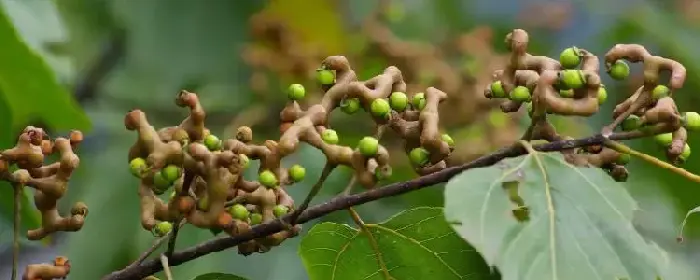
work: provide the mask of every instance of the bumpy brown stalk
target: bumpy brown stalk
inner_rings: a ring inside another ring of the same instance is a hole
[[[36,264],[28,265],[25,269],[22,279],[25,280],[43,280],[64,279],[67,277],[71,269],[70,262],[66,257],[59,256],[50,264],[46,263],[40,264]]]

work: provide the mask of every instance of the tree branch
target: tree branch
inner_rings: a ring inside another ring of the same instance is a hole
[[[303,223],[319,218],[336,211],[388,197],[396,196],[448,181],[453,177],[468,169],[490,166],[506,158],[515,157],[528,153],[523,146],[517,143],[510,147],[504,148],[465,164],[448,168],[431,174],[407,181],[394,183],[353,195],[341,195],[319,205],[311,207],[301,213],[296,223]],[[169,258],[169,266],[176,266],[214,252],[219,252],[238,245],[244,242],[269,235],[284,230],[283,223],[278,220],[274,220],[266,223],[254,226],[250,232],[232,237],[224,237],[216,238],[178,252],[173,253]],[[160,260],[149,260],[138,265],[129,267],[112,273],[102,278],[104,280],[122,280],[131,279],[138,280],[163,270]],[[533,149],[543,152],[559,151],[573,148],[596,145],[602,145],[607,139],[599,134],[594,136],[579,139],[558,141],[537,145],[533,145]],[[608,136],[608,140],[627,140],[647,136],[651,132],[643,133],[638,131],[617,133]],[[288,214],[285,219],[289,218]]]

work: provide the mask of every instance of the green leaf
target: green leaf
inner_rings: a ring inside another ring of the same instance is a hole
[[[75,129],[86,130],[90,128],[90,121],[66,89],[60,86],[54,74],[41,57],[24,42],[3,9],[0,13],[0,42],[4,46],[0,56],[0,91],[4,96],[13,118],[13,128],[24,125],[27,120],[39,118],[54,129]]]
[[[474,279],[475,273],[471,273],[469,263],[481,262],[472,248],[458,237],[444,220],[442,208],[420,207],[401,212],[381,224],[367,224],[366,226],[376,241],[386,270],[395,279]],[[301,242],[299,253],[311,280],[368,279],[385,279],[378,257],[365,233],[344,224],[322,223],[313,227]]]
[[[567,163],[560,153],[537,153],[506,160],[492,167],[468,170],[448,182],[445,193],[447,218],[460,235],[476,248],[490,265],[498,267],[504,280],[519,279],[564,279],[568,280],[587,279],[611,279],[624,278],[646,280],[654,280],[659,275],[667,255],[654,244],[648,242],[633,228],[632,217],[638,206],[625,189],[600,169],[575,167]]]
[[[231,274],[223,273],[208,273],[206,274],[200,275],[193,279],[194,280],[247,280],[247,278],[242,277]]]

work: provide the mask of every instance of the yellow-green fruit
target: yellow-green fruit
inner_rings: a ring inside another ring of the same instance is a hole
[[[165,191],[169,189],[172,184],[172,182],[167,179],[163,173],[163,171],[159,171],[154,174],[153,181],[155,189],[153,190],[155,191],[159,194],[163,194]]]
[[[165,236],[173,229],[173,225],[171,223],[167,222],[160,222],[155,225],[155,226],[152,231],[153,235],[157,237],[161,237]]]
[[[147,168],[147,164],[145,160],[145,159],[138,157],[133,159],[132,159],[129,164],[130,168],[130,171],[132,175],[138,178],[142,178],[142,172]]]
[[[428,163],[429,159],[429,152],[425,149],[421,147],[417,147],[419,148],[415,148],[410,151],[409,156],[410,161],[414,166],[421,167],[425,166]]]
[[[353,114],[360,110],[360,102],[358,98],[350,98],[348,99],[343,99],[340,104],[341,111],[342,111],[348,114]]]
[[[377,138],[367,136],[360,140],[358,145],[358,149],[362,155],[369,157],[371,156],[375,156],[378,152],[379,146],[379,142]]]
[[[491,84],[490,87],[492,98],[505,98],[507,97],[501,81],[496,81]]]
[[[163,177],[171,183],[175,182],[175,181],[181,177],[182,173],[181,174],[181,169],[175,165],[170,165],[166,166],[162,171]]]
[[[339,138],[337,133],[335,130],[331,129],[325,129],[321,134],[322,139],[325,143],[332,144],[336,144],[339,142]]]
[[[655,101],[656,100],[669,96],[670,92],[670,90],[667,86],[663,85],[657,85],[652,91],[652,97]]]
[[[317,70],[317,79],[320,84],[325,85],[331,85],[335,83],[335,75],[333,71],[324,69],[321,69]]]
[[[293,84],[289,86],[288,91],[288,98],[291,100],[295,100],[295,101],[303,99],[305,96],[305,89],[303,85],[299,84]]]
[[[608,96],[606,88],[602,85],[599,87],[598,94],[598,101],[599,105],[601,105],[607,100]]]
[[[630,115],[622,122],[621,127],[623,131],[632,131],[637,129],[641,127],[642,126],[642,122],[641,118],[635,115]]]
[[[417,93],[413,96],[412,101],[412,107],[420,111],[425,108],[427,102],[424,93]]]
[[[211,151],[217,151],[221,149],[222,145],[222,141],[216,136],[212,134],[210,134],[205,137],[204,141],[204,145]]]
[[[630,154],[625,153],[621,153],[617,159],[616,162],[618,165],[625,165],[629,163],[631,159],[631,158]]]
[[[254,225],[262,223],[263,217],[260,213],[251,213],[250,216],[250,222],[253,226]]]
[[[630,74],[630,68],[628,64],[624,61],[622,60],[618,60],[613,63],[608,71],[609,76],[616,80],[623,80],[627,78]]]
[[[389,102],[392,109],[398,112],[404,112],[408,105],[408,98],[406,94],[402,92],[394,92],[390,95]]]
[[[663,147],[667,147],[670,146],[673,140],[673,136],[672,133],[662,133],[664,134],[659,134],[654,137],[654,138],[659,145]]]
[[[294,182],[298,182],[302,181],[305,177],[306,169],[300,165],[296,164],[290,168],[288,172],[290,177]]]
[[[574,90],[570,89],[563,89],[559,91],[559,95],[563,98],[573,98],[574,96]]]
[[[377,181],[382,181],[386,179],[391,176],[392,172],[392,170],[390,166],[385,166],[384,168],[380,167],[377,167],[374,174]]]
[[[204,211],[208,211],[210,206],[209,204],[208,197],[206,196],[201,196],[197,201],[197,202],[196,206],[198,210]]]
[[[259,177],[258,181],[264,186],[268,188],[276,188],[278,185],[278,180],[276,176],[273,172],[269,170],[265,170],[259,174]]]
[[[562,51],[560,55],[560,59],[559,60],[562,67],[566,69],[571,69],[575,68],[580,64],[581,60],[581,55],[579,49],[575,47],[571,47]]]
[[[441,137],[441,139],[447,143],[449,147],[454,147],[455,143],[452,137],[448,134],[442,134]]]
[[[283,216],[287,214],[289,210],[289,208],[283,205],[278,205],[273,208],[273,212],[274,216],[278,218]]]
[[[239,154],[239,161],[242,168],[244,169],[248,168],[250,164],[250,160],[248,156],[244,154]]]
[[[243,205],[239,204],[235,204],[229,208],[229,212],[234,219],[240,220],[244,220],[248,218],[249,214],[249,212],[247,208]]]
[[[696,131],[700,129],[700,115],[696,112],[684,112],[682,115],[682,119],[685,127],[689,130]]]
[[[582,71],[578,70],[564,70],[560,72],[560,82],[564,84],[568,89],[578,89],[584,86],[585,80]]]
[[[510,99],[517,102],[528,102],[531,100],[531,96],[530,92],[528,88],[524,86],[516,86],[510,93]]]
[[[382,98],[378,98],[374,100],[371,102],[370,107],[371,114],[375,116],[376,117],[387,117],[391,111],[391,107],[388,101]]]
[[[684,147],[684,149],[681,155],[679,155],[679,160],[680,158],[683,162],[687,161],[687,160],[691,154],[691,150],[690,146],[686,143]]]

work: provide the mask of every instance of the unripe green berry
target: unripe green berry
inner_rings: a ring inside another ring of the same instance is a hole
[[[288,99],[293,100],[297,101],[303,99],[305,96],[305,89],[303,85],[299,84],[293,84],[289,86],[288,91]]]
[[[562,51],[560,55],[560,59],[559,60],[562,67],[566,69],[571,69],[575,68],[580,64],[581,60],[581,55],[579,49],[575,47],[571,47]]]
[[[206,196],[201,196],[197,201],[196,208],[199,210],[204,211],[208,211],[210,206],[209,204],[208,197]]]
[[[625,165],[629,163],[631,159],[631,158],[630,154],[625,153],[621,153],[617,159],[616,162],[616,164],[621,165]]]
[[[358,145],[358,149],[362,155],[367,156],[367,157],[374,156],[378,153],[379,147],[379,142],[377,138],[367,136],[360,140]]]
[[[250,216],[250,222],[253,226],[254,225],[262,223],[263,218],[262,214],[258,213],[251,213]]]
[[[527,102],[531,100],[531,96],[530,92],[528,88],[524,86],[516,86],[510,93],[510,99],[517,102]]]
[[[641,118],[635,115],[630,115],[622,122],[621,127],[623,131],[632,131],[637,129],[641,127],[642,126],[642,122]]]
[[[138,157],[133,159],[129,162],[130,167],[130,171],[132,175],[138,178],[142,178],[142,172],[147,168],[147,164],[145,159]]]
[[[276,176],[273,172],[269,170],[264,170],[266,171],[262,171],[259,175],[258,181],[264,186],[268,188],[276,188],[278,185],[278,180]]]
[[[412,106],[419,111],[423,110],[425,108],[426,104],[427,101],[424,93],[417,93],[413,96],[412,101]]]
[[[155,191],[159,194],[163,194],[165,191],[169,189],[172,184],[172,181],[168,180],[162,170],[160,171],[155,173],[153,179],[153,183],[155,188],[154,191]]]
[[[598,94],[598,101],[599,105],[601,105],[607,100],[608,96],[606,88],[602,85],[599,87]]]
[[[153,235],[157,237],[163,237],[167,235],[173,228],[172,224],[168,222],[160,222],[155,225],[155,226],[152,231]]]
[[[210,134],[205,137],[204,141],[204,145],[211,151],[217,151],[221,149],[222,147],[222,141],[216,136],[212,134]]]
[[[685,112],[683,113],[682,114],[682,119],[685,127],[689,130],[695,131],[700,129],[700,115],[696,112]]]
[[[531,117],[533,113],[534,108],[532,102],[527,102],[526,103],[525,102],[526,108],[528,115],[529,116]]]
[[[670,92],[670,90],[667,86],[663,85],[657,85],[652,91],[652,97],[655,101],[656,100],[669,96]]]
[[[171,183],[175,182],[175,181],[181,177],[182,173],[181,174],[181,169],[175,165],[169,164],[171,165],[166,166],[162,171],[163,177]]]
[[[671,133],[662,133],[664,134],[659,134],[654,137],[654,138],[659,145],[663,147],[666,147],[670,146],[673,140],[673,134]]]
[[[386,179],[391,176],[393,171],[392,170],[390,166],[386,166],[384,167],[377,167],[375,170],[374,174],[377,181],[382,181]]]
[[[244,205],[240,204],[235,204],[229,208],[229,212],[234,219],[240,220],[244,220],[248,218],[249,214],[250,214],[248,210]]]
[[[448,134],[442,134],[441,137],[441,139],[447,143],[449,147],[454,147],[455,143],[452,137]]]
[[[630,68],[628,64],[624,61],[622,60],[618,60],[613,63],[608,71],[609,76],[618,81],[626,79],[630,74]]]
[[[691,154],[691,150],[690,146],[686,143],[684,147],[684,149],[680,156],[679,154],[679,159],[683,161],[683,162],[687,161],[687,160]]]
[[[415,148],[410,151],[409,156],[410,161],[414,166],[421,167],[425,166],[428,163],[429,159],[429,152],[425,149],[421,147],[417,147],[419,148]]]
[[[585,80],[582,71],[578,70],[564,70],[560,72],[560,81],[569,89],[578,89],[584,86]]]
[[[505,98],[507,97],[501,81],[497,81],[492,83],[491,83],[490,87],[492,98]]]
[[[573,98],[574,96],[574,91],[571,89],[563,89],[559,91],[559,95],[563,98]]]
[[[330,144],[336,144],[339,142],[339,138],[337,133],[335,130],[331,129],[326,129],[321,133],[321,137],[324,142]]]
[[[298,182],[302,181],[305,177],[306,169],[300,165],[296,164],[291,167],[288,172],[290,177],[294,182]]]
[[[317,71],[317,79],[320,84],[325,85],[331,85],[335,83],[335,74],[332,70],[320,69],[318,70]]]
[[[273,208],[273,212],[274,216],[278,218],[283,216],[287,214],[289,210],[289,208],[283,205],[278,205]]]
[[[383,117],[381,118],[387,117],[391,110],[391,107],[388,101],[382,98],[378,98],[378,99],[373,100],[371,104],[370,105],[371,114],[375,116],[376,117]]]
[[[407,108],[408,104],[408,98],[406,94],[402,92],[394,92],[390,95],[389,102],[390,100],[390,105],[392,109],[398,112],[402,112]]]
[[[248,168],[250,164],[250,160],[248,156],[244,154],[239,154],[239,159],[241,167],[241,168],[246,169]]]
[[[360,108],[360,102],[358,98],[346,98],[348,99],[343,99],[340,104],[340,107],[342,111],[348,114],[353,114],[357,112]]]

